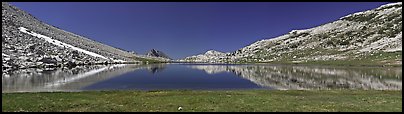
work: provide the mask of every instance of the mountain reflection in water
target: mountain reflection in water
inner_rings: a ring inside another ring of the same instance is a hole
[[[241,77],[251,81],[263,87],[269,87],[281,90],[297,90],[320,89],[362,89],[369,90],[367,89],[378,90],[402,90],[402,69],[401,68],[363,67],[338,67],[316,66],[302,66],[280,65],[191,65],[190,68],[202,70],[209,74],[213,74],[223,72],[231,72]]]
[[[132,67],[125,65],[122,64],[118,65],[102,65],[80,66],[71,69],[63,68],[59,68],[46,70],[40,69],[27,69],[19,70],[2,75],[2,92],[27,92],[50,91],[78,91],[81,87],[85,86],[90,85],[101,80],[106,80],[115,76],[117,76],[127,72],[133,71]]]
[[[175,85],[171,87],[190,87],[186,84],[198,83],[201,88],[215,89],[214,84],[222,84],[220,85],[242,83],[247,86],[239,85],[233,88],[241,87],[254,89],[254,87],[245,83],[246,81],[264,89],[287,90],[306,90],[319,89],[323,90],[332,89],[349,89],[380,90],[402,90],[402,71],[401,67],[341,67],[317,66],[307,66],[275,65],[254,64],[246,65],[223,65],[201,64],[169,64],[131,65],[120,64],[115,65],[105,65],[83,66],[70,69],[63,68],[57,69],[26,69],[7,73],[2,75],[2,92],[34,92],[57,91],[82,91],[89,87],[102,83],[110,83],[114,79],[123,79],[125,82],[114,83],[114,86],[123,86],[132,87],[132,89],[137,89],[143,84],[147,84],[158,89],[160,83]],[[148,71],[149,73],[138,75],[134,75],[133,73],[145,71],[144,70]],[[152,75],[157,75],[160,77],[145,79]],[[217,73],[224,77],[215,77]],[[163,80],[176,80],[174,81],[161,81]],[[135,83],[138,85],[131,86]]]

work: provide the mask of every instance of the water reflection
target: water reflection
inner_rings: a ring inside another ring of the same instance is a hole
[[[112,90],[124,87],[130,89],[144,89],[181,88],[205,88],[210,89],[233,88],[248,88],[253,89],[258,87],[266,89],[293,90],[322,89],[344,89],[387,90],[402,90],[402,71],[401,67],[392,68],[372,67],[346,67],[304,66],[272,65],[209,65],[177,64],[128,65],[117,64],[119,65],[105,65],[83,66],[70,69],[28,69],[10,72],[2,75],[2,92],[31,92],[54,91],[79,91],[94,87],[112,88]],[[158,76],[150,78],[151,75]],[[189,87],[191,86],[199,86],[197,87]]]
[[[136,68],[138,68],[133,65],[125,65],[119,64],[121,65],[101,65],[85,66],[81,66],[70,69],[64,68],[50,69],[46,70],[38,69],[27,69],[15,71],[2,75],[2,92],[27,92],[50,91],[78,91],[82,87],[104,80],[132,71]]]
[[[202,70],[209,74],[213,74],[223,72],[231,72],[241,77],[251,81],[263,87],[269,87],[281,90],[296,90],[319,89],[363,89],[367,90],[371,89],[378,90],[402,90],[402,68],[363,67],[336,67],[314,66],[297,66],[275,65],[191,65],[190,68]]]
[[[154,74],[162,71],[166,68],[166,64],[153,64],[145,66],[146,68],[147,69],[152,73]]]

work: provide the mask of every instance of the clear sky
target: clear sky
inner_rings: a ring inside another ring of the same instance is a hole
[[[357,12],[376,8],[381,5],[386,4],[386,2],[349,2],[345,3],[341,2],[336,3],[330,2],[311,3],[309,2],[270,2],[266,3],[260,2],[230,2],[226,3],[220,2],[187,2],[183,3],[169,2],[119,2],[115,3],[111,2],[99,2],[95,3],[87,2],[13,2],[10,3],[31,14],[42,21],[60,28],[89,38],[109,45],[142,54],[153,48],[162,51],[171,57],[177,59],[192,55],[199,54],[211,49],[224,52],[231,52],[241,48],[262,39],[267,39],[277,37],[295,29],[303,29],[315,27],[330,22],[334,21],[346,15]]]

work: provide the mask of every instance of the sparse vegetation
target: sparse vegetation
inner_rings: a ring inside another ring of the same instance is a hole
[[[393,111],[402,112],[402,91],[354,90],[327,90],[321,91],[317,90],[301,91],[296,90],[280,91],[254,90],[228,91],[198,91],[175,90],[171,91],[100,91],[78,92],[31,93],[2,93],[2,112],[25,112],[29,111],[42,112],[92,112],[96,111],[105,112],[115,111],[120,112],[140,111],[145,112],[158,112],[167,111],[172,112],[183,111],[187,112],[212,111],[244,112],[247,111],[251,112],[274,111],[299,111],[310,112],[314,111],[335,112],[345,111],[350,112],[363,112],[384,111],[388,112]],[[182,107],[184,110],[178,110],[178,107]]]

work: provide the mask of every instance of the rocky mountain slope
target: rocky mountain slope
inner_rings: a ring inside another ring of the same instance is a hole
[[[372,62],[378,64],[397,64],[401,65],[402,61],[401,57],[402,53],[402,2],[383,5],[375,9],[356,13],[345,16],[333,22],[309,29],[299,30],[292,30],[287,34],[274,38],[258,41],[250,45],[233,52],[222,54],[208,56],[200,55],[187,57],[178,61],[193,62],[228,63],[262,62],[282,62],[301,63],[317,61],[351,61]]]
[[[170,57],[161,51],[153,49],[151,50],[147,53],[146,52],[146,56],[155,57],[159,57],[167,59],[172,59]]]
[[[218,60],[220,60],[226,58],[226,53],[221,52],[213,50],[210,50],[202,54],[192,56],[188,57],[187,57],[184,59],[178,60],[181,62],[207,62],[211,63],[222,62]]]
[[[3,71],[14,69],[28,68],[33,67],[37,68],[61,66],[73,66],[79,64],[110,63],[135,62],[140,62],[134,58],[149,58],[136,55],[135,53],[126,51],[100,43],[87,38],[58,28],[40,21],[28,13],[21,10],[5,2],[2,2],[2,67]]]

